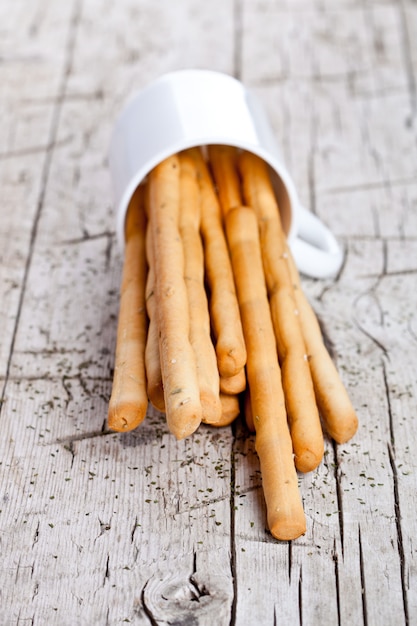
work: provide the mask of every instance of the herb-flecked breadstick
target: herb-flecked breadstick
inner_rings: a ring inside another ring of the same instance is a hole
[[[203,417],[205,423],[217,423],[221,417],[222,409],[219,394],[219,375],[215,350],[211,338],[209,309],[204,283],[204,252],[199,230],[200,226],[200,193],[194,161],[190,155],[185,151],[179,154],[180,168],[180,203],[179,228],[182,240],[184,253],[184,273],[190,311],[190,342],[195,354]]]
[[[146,305],[149,321],[145,352],[145,362],[147,382],[147,391],[148,397],[152,405],[161,412],[165,412],[165,405],[159,347],[159,336],[157,316],[157,308],[155,290],[155,283],[153,251],[149,222],[146,234],[146,249],[148,264],[148,274],[146,284]]]
[[[242,368],[238,373],[233,376],[229,377],[220,377],[220,389],[223,393],[228,394],[238,394],[244,391],[246,387],[246,375],[245,368]]]
[[[114,375],[111,397],[109,402],[108,427],[116,431],[128,431],[137,427],[145,418],[148,405],[144,356],[147,331],[147,319],[145,301],[145,288],[147,269],[145,246],[146,215],[144,209],[143,188],[139,187],[132,197],[127,213],[125,227],[125,253],[121,286]]]
[[[223,145],[210,145],[208,148],[209,159],[210,165],[216,185],[221,207],[224,215],[232,208],[242,205],[242,200],[240,188],[240,182],[237,167],[237,149],[231,146]]]
[[[189,339],[190,321],[188,297],[184,276],[184,256],[182,242],[179,230],[180,190],[180,168],[178,156],[174,155],[166,159],[155,167],[149,174],[149,209],[155,271],[155,288],[158,306],[158,324],[160,336],[159,346],[164,389],[166,416],[168,427],[178,440],[195,432],[201,422],[202,413],[195,355]]]
[[[268,524],[272,534],[276,539],[287,540],[295,539],[306,531],[306,524],[293,457],[292,443],[287,421],[287,415],[275,340],[263,271],[256,213],[249,207],[238,207],[229,211],[226,216],[225,225],[234,274],[248,356],[246,368],[256,435],[256,449],[260,461],[263,489],[266,501]]]
[[[219,372],[221,376],[227,377],[234,376],[243,368],[246,362],[246,350],[235,289],[232,270],[222,223],[222,216],[219,202],[209,170],[199,149],[193,149],[190,153],[195,161],[200,189],[201,203],[201,231],[204,247],[206,278],[209,290],[209,302],[211,321],[214,337]]]
[[[257,156],[248,152],[243,152],[239,158],[239,167],[242,178],[244,200],[255,210],[258,220],[263,264],[282,375],[282,379],[297,469],[305,473],[316,468],[322,460],[324,449],[324,439],[307,356],[307,352],[301,326],[288,264],[289,251],[285,234],[281,225],[279,210],[268,172],[268,165]]]
[[[339,444],[345,443],[356,433],[358,426],[358,419],[346,389],[340,377],[336,367],[324,343],[320,327],[315,313],[307,299],[301,287],[299,274],[292,256],[289,257],[292,280],[294,285],[297,307],[309,358],[309,364],[312,375],[317,403],[326,429],[330,436]]]
[[[222,406],[222,415],[219,421],[213,426],[220,427],[229,426],[238,416],[240,412],[240,406],[239,399],[237,395],[220,393],[220,398]]]

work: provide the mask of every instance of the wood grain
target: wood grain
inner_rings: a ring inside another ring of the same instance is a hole
[[[8,624],[179,624],[262,625],[281,624],[395,626],[417,624],[416,476],[417,318],[417,150],[415,131],[417,116],[417,7],[412,0],[373,2],[215,0],[211,3],[86,0],[15,2],[0,2],[0,323],[1,435],[0,442],[0,544],[1,550],[0,623]],[[203,425],[193,437],[177,442],[168,432],[164,418],[151,408],[143,425],[131,434],[108,433],[105,422],[113,372],[122,258],[115,241],[115,219],[107,161],[108,141],[115,117],[132,93],[162,72],[189,66],[225,71],[242,79],[263,100],[302,201],[330,226],[347,252],[344,267],[335,281],[302,280],[361,422],[355,439],[339,447],[326,439],[324,463],[299,480],[307,522],[307,535],[294,542],[277,542],[269,535],[254,440],[240,419],[231,427],[216,430]]]

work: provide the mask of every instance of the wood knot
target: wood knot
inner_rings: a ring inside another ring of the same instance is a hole
[[[146,583],[143,589],[142,596],[143,608],[153,623],[182,624],[180,626],[197,626],[203,623],[207,618],[215,616],[217,623],[225,623],[230,617],[230,609],[233,595],[232,586],[222,575],[214,575],[208,572],[200,573],[184,567],[167,573],[155,573]]]

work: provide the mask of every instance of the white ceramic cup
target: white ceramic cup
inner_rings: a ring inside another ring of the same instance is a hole
[[[293,183],[285,166],[266,115],[258,99],[237,80],[225,74],[211,71],[190,69],[178,71],[164,75],[137,93],[124,109],[117,120],[112,134],[109,153],[109,164],[113,182],[117,215],[117,234],[119,242],[123,248],[125,216],[131,198],[137,186],[156,165],[169,156],[186,148],[214,144],[230,145],[253,152],[265,160],[269,164],[283,224],[293,256],[299,270],[310,277],[319,278],[334,277],[339,270],[343,260],[342,250],[331,232],[318,218],[301,206]]]

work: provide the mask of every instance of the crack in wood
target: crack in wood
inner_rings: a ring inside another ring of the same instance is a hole
[[[65,95],[65,102],[78,102],[101,101],[105,98],[105,93],[103,89],[97,87],[97,90],[93,92],[71,92],[67,91]],[[28,97],[24,97],[19,100],[22,104],[35,105],[51,105],[56,104],[57,98],[53,96],[50,97],[46,96],[44,97],[34,98]],[[4,60],[0,57],[0,64]],[[21,60],[25,62],[25,59]]]
[[[132,544],[134,542],[134,538],[138,527],[139,525],[138,517],[136,516],[135,515],[135,520],[131,530],[130,536]]]
[[[267,544],[276,545],[277,541],[272,535],[269,530],[270,529],[265,528],[265,534],[259,537],[255,537],[247,533],[241,532],[236,533],[236,537],[249,543],[258,544]],[[286,541],[281,543],[287,543],[291,546],[291,541]],[[298,545],[301,545],[298,540]]]
[[[327,195],[353,193],[365,191],[379,190],[380,189],[384,190],[388,188],[390,189],[397,187],[415,186],[417,182],[415,177],[408,177],[393,179],[387,177],[381,180],[377,180],[364,183],[353,184],[345,186],[331,187],[323,188],[322,186],[319,190],[320,194]]]
[[[386,365],[383,359],[381,363],[385,392],[385,397],[387,402],[388,416],[389,425],[390,433],[390,442],[388,450],[389,454],[392,452],[394,455],[395,446],[395,432],[394,425],[392,408],[391,403],[391,395],[389,385],[387,372]],[[394,460],[394,456],[392,457]]]
[[[104,231],[99,233],[91,234],[85,231],[82,236],[70,239],[65,239],[61,240],[56,244],[57,246],[76,245],[90,242],[91,241],[103,239],[112,241],[115,237],[115,231]]]
[[[336,589],[336,600],[337,610],[338,626],[341,626],[341,601],[340,586],[339,563],[339,559],[336,544],[336,539],[334,542],[332,556],[334,564],[335,583]]]
[[[408,599],[405,555],[403,539],[402,524],[402,520],[400,504],[398,480],[398,473],[395,460],[395,453],[393,445],[388,442],[388,452],[393,475],[394,495],[394,506],[396,514],[395,518],[396,522],[397,536],[397,546],[399,555],[400,563],[402,589],[404,617],[406,626],[410,623],[410,619],[408,607]]]
[[[32,596],[31,600],[34,601],[39,592],[39,582],[36,582],[34,585]]]
[[[33,383],[31,382],[45,381],[53,383],[54,382],[62,382],[62,375],[52,376],[47,373],[43,374],[27,375],[20,376],[16,375],[11,375],[7,377],[0,377],[0,382],[15,382],[19,383],[24,382]],[[100,382],[107,383],[112,382],[112,378],[104,376],[82,376],[83,384],[90,382]],[[80,373],[75,375],[65,375],[66,381],[70,381],[75,380],[80,382]],[[108,398],[101,395],[99,396],[107,402]],[[92,397],[92,393],[88,392],[88,396]]]
[[[107,532],[111,529],[111,520],[108,522],[103,522],[98,516],[98,520],[100,528],[99,534],[95,537],[94,542],[94,543]]]
[[[233,0],[233,15],[234,19],[233,44],[234,57],[233,60],[233,74],[236,79],[241,80],[242,74],[242,51],[243,41],[242,37],[243,31],[243,26],[242,22],[243,18],[243,13],[242,0]]]
[[[411,36],[409,28],[409,22],[407,14],[407,7],[408,3],[404,0],[400,0],[398,4],[398,9],[400,14],[402,35],[401,41],[402,45],[403,56],[406,74],[408,82],[408,89],[410,98],[411,118],[417,113],[417,88],[414,70],[413,49]],[[411,127],[412,120],[410,119],[407,124]]]
[[[80,433],[82,434],[66,437],[58,438],[44,444],[39,444],[46,446],[57,445],[61,444],[65,447],[84,440],[93,439],[97,437],[116,436],[119,434],[115,432],[108,430],[101,430],[97,431],[92,431],[85,433]],[[67,450],[71,451],[68,447]]]
[[[164,511],[160,518],[167,517],[175,519],[177,515],[185,515],[188,513],[193,512],[204,509],[214,504],[223,502],[230,499],[230,495],[225,495],[210,499],[206,499],[198,504],[183,508],[180,507],[180,501],[176,499],[176,511],[172,512],[172,513],[165,510]],[[169,502],[172,502],[173,495],[171,492],[169,495]],[[164,501],[168,502],[164,493],[163,495]]]
[[[19,610],[16,624],[20,625],[24,623],[28,626],[34,626],[35,622],[35,616],[29,617],[23,617],[22,614],[22,608],[19,608]]]
[[[405,276],[417,274],[417,268],[412,268],[408,269],[404,269],[396,271],[393,271],[395,270],[385,272],[382,277],[379,273],[377,274],[373,273],[365,274],[362,275],[362,278],[380,278],[380,279],[393,277],[400,276]]]
[[[236,427],[234,424],[232,428],[233,436],[233,441],[230,456],[230,494],[229,498],[230,506],[230,572],[232,580],[233,593],[229,626],[235,626],[236,621],[238,585],[236,555],[236,506],[235,502],[236,482],[236,448],[237,444],[236,431]]]
[[[103,580],[103,586],[102,584],[103,588],[110,579],[110,554],[107,555],[105,570]]]
[[[0,160],[5,161],[3,160],[9,159],[28,156],[35,154],[42,153],[47,153],[55,149],[55,148],[64,146],[70,143],[73,137],[69,136],[69,137],[53,142],[44,145],[32,146],[18,150],[13,150],[6,152],[0,152]]]
[[[194,551],[193,556],[193,570],[189,578],[190,585],[195,591],[191,600],[199,602],[202,597],[211,595],[209,591],[204,583],[199,583],[196,577],[197,571],[197,553],[198,552]]]
[[[40,521],[39,520],[35,529],[34,535],[32,541],[32,549],[33,549],[35,545],[39,540],[40,525]]]
[[[65,375],[63,375],[61,381],[62,382],[62,386],[66,394],[65,403],[65,410],[67,410],[69,405],[74,399],[73,393],[72,393],[70,384],[68,384],[68,377]]]
[[[299,622],[299,626],[303,626],[303,617],[302,596],[302,566],[300,566],[299,578],[298,583],[298,604]]]
[[[151,626],[159,626],[157,621],[154,618],[152,613],[149,609],[146,602],[146,589],[150,581],[150,579],[148,579],[145,583],[142,588],[141,595],[141,605],[146,615],[149,619]]]
[[[37,200],[35,212],[31,230],[29,247],[24,268],[20,291],[10,345],[9,352],[7,359],[5,381],[0,396],[0,400],[4,400],[9,375],[11,368],[17,336],[17,332],[21,317],[28,279],[30,267],[31,267],[40,220],[44,205],[47,187],[49,179],[54,148],[57,142],[60,116],[73,56],[75,45],[75,39],[80,19],[81,8],[80,1],[74,3],[74,8],[68,31],[68,38],[66,44],[66,52],[61,77],[61,83],[58,89],[57,100],[52,113],[52,119],[49,131],[49,138],[47,142],[48,148],[45,153],[45,157],[41,173],[40,191]],[[1,416],[2,404],[0,401],[0,414]]]
[[[333,440],[332,444],[333,450],[333,459],[334,475],[336,490],[338,513],[339,530],[340,536],[342,555],[342,559],[344,556],[344,526],[343,503],[343,499],[341,481],[341,477],[342,473],[339,464],[339,458],[337,452],[337,444]]]
[[[108,237],[107,240],[107,244],[105,250],[105,258],[104,269],[106,273],[111,269],[112,253],[113,249],[114,239],[113,237]]]
[[[358,526],[358,534],[359,556],[360,578],[361,583],[362,601],[362,605],[363,625],[366,626],[368,625],[367,598],[366,600],[366,577],[365,572],[364,559],[362,546],[361,529],[359,524]]]

